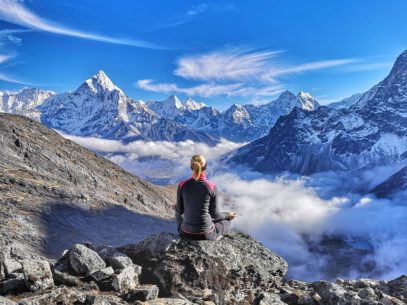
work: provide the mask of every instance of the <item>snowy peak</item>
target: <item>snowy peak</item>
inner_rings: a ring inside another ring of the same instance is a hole
[[[245,107],[239,104],[233,104],[231,107],[226,110],[224,114],[225,118],[231,122],[237,123],[240,124],[246,122],[250,122],[251,124],[251,118],[250,114]]]
[[[99,70],[98,72],[89,79],[88,79],[82,84],[78,90],[83,91],[83,90],[87,91],[91,91],[94,94],[110,92],[115,90],[122,91],[117,86],[113,84],[113,83],[103,70]]]
[[[309,111],[312,111],[316,109],[320,106],[318,102],[308,93],[301,91],[300,91],[297,96],[297,102],[296,107]]]
[[[163,101],[151,101],[147,102],[147,106],[152,110],[160,117],[168,119],[172,119],[174,118],[185,110],[185,108],[181,101],[179,100],[177,96],[173,95],[170,96],[170,97]]]
[[[198,110],[202,108],[207,106],[207,105],[201,102],[194,101],[192,98],[188,98],[185,103],[186,110],[187,109],[192,111],[197,110]]]
[[[163,103],[169,106],[169,107],[173,107],[177,109],[181,109],[185,107],[183,105],[182,103],[178,98],[176,95],[171,95],[170,97],[162,102]]]

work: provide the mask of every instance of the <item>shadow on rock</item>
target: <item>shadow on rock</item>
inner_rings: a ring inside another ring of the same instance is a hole
[[[175,232],[175,225],[172,220],[165,219],[137,213],[122,206],[115,205],[102,209],[92,209],[79,207],[64,203],[50,203],[48,207],[41,215],[41,222],[45,237],[43,248],[43,253],[50,257],[58,257],[64,250],[69,248],[74,244],[88,242],[99,245],[104,244],[114,246],[119,246],[126,244],[139,242],[149,235],[165,231],[170,232]]]

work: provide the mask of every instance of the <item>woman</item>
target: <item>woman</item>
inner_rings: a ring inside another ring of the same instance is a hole
[[[205,158],[201,155],[194,155],[191,159],[190,166],[192,170],[192,177],[188,179],[184,180],[179,183],[177,192],[176,217],[178,231],[181,236],[196,239],[216,240],[224,233],[230,230],[231,222],[237,215],[233,212],[219,212],[217,201],[217,190],[215,184],[206,179],[206,170],[207,164]]]

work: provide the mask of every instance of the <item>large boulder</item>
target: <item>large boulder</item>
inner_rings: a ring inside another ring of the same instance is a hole
[[[102,269],[106,267],[106,265],[102,258],[98,254],[98,253],[89,248],[85,246],[80,244],[76,244],[70,249],[69,254],[69,259],[70,265],[73,269],[78,275],[83,275],[85,276]]]
[[[165,233],[154,235],[135,245],[128,245],[118,249],[127,255],[137,264],[142,266],[142,272],[140,278],[142,284],[155,284],[160,288],[160,297],[175,297],[181,295],[191,300],[211,300],[223,304],[236,304],[253,301],[254,294],[261,291],[271,291],[281,286],[283,278],[288,268],[287,262],[279,256],[248,235],[241,233],[230,232],[217,241],[201,241],[185,239],[170,233]]]
[[[22,263],[25,281],[27,288],[31,291],[45,290],[45,289],[54,287],[54,283],[50,265],[47,260],[33,260],[25,259]]]

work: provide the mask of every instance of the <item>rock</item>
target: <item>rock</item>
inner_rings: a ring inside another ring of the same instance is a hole
[[[256,297],[253,303],[253,305],[286,305],[286,303],[282,301],[279,295],[278,294],[268,293],[261,293],[260,295]]]
[[[407,275],[403,275],[393,280],[387,282],[386,287],[387,294],[388,294],[395,297],[404,302],[407,303]]]
[[[128,255],[134,263],[143,267],[140,279],[142,283],[156,284],[160,290],[160,296],[168,297],[177,295],[179,293],[190,299],[204,295],[206,290],[210,290],[219,297],[220,302],[227,304],[238,303],[251,298],[252,290],[267,290],[281,285],[283,277],[287,270],[287,262],[283,259],[246,234],[230,232],[218,241],[199,241],[183,239],[173,234],[165,233],[154,235],[135,245],[128,245],[118,249]]]
[[[3,295],[11,293],[15,294],[27,291],[27,286],[26,288],[25,280],[23,274],[18,274],[20,275],[16,278],[10,279],[0,282],[0,294],[4,294]]]
[[[96,282],[98,282],[109,277],[114,274],[114,269],[110,266],[95,272],[90,275]]]
[[[86,297],[86,301],[85,301],[87,305],[128,305],[128,303],[124,302],[119,298],[114,296],[108,296],[103,295],[97,296],[87,295]]]
[[[102,269],[106,267],[106,265],[102,258],[94,251],[85,246],[80,244],[75,244],[69,252],[69,258],[70,264],[74,271],[79,275],[88,275],[94,272]]]
[[[6,276],[5,270],[3,265],[1,261],[0,262],[0,281],[4,279]]]
[[[158,296],[159,290],[157,286],[155,285],[143,285],[132,289],[123,295],[122,294],[122,298],[127,302],[132,303],[139,300],[140,301],[144,301],[155,300]]]
[[[125,268],[133,265],[133,263],[131,259],[123,253],[117,252],[113,255],[111,256],[107,259],[109,265],[112,266],[115,271],[117,270],[121,270]]]
[[[23,266],[25,282],[27,287],[30,291],[36,291],[54,287],[54,283],[50,266],[48,262],[44,260],[24,260],[22,264]]]
[[[139,305],[193,305],[196,303],[193,303],[187,300],[176,298],[160,298],[155,300],[143,302],[137,302],[134,304]]]
[[[0,296],[0,305],[16,305],[16,303],[15,302],[8,299],[2,296]]]
[[[138,283],[137,275],[135,274],[134,270],[135,269],[131,266],[124,268],[119,274],[113,276],[112,285],[113,289],[117,291],[122,291],[126,289],[131,289],[135,287]]]
[[[70,287],[79,286],[81,285],[81,281],[76,277],[69,274],[65,272],[62,272],[56,269],[53,269],[53,277],[55,285],[64,285]]]
[[[81,292],[77,290],[72,288],[68,288],[64,287],[65,288],[57,288],[47,292],[38,295],[34,295],[23,299],[23,300],[19,301],[18,305],[45,305],[58,304],[71,305],[82,304],[85,302],[86,296]]]
[[[106,278],[102,279],[97,282],[100,290],[105,291],[110,291],[123,292],[130,289],[135,288],[138,284],[138,279],[133,267],[134,266],[130,266],[117,273],[119,274],[114,274]]]
[[[6,275],[10,275],[12,273],[16,271],[18,271],[22,269],[22,264],[16,260],[14,259],[5,259],[3,262],[4,270],[5,268],[5,273]]]

